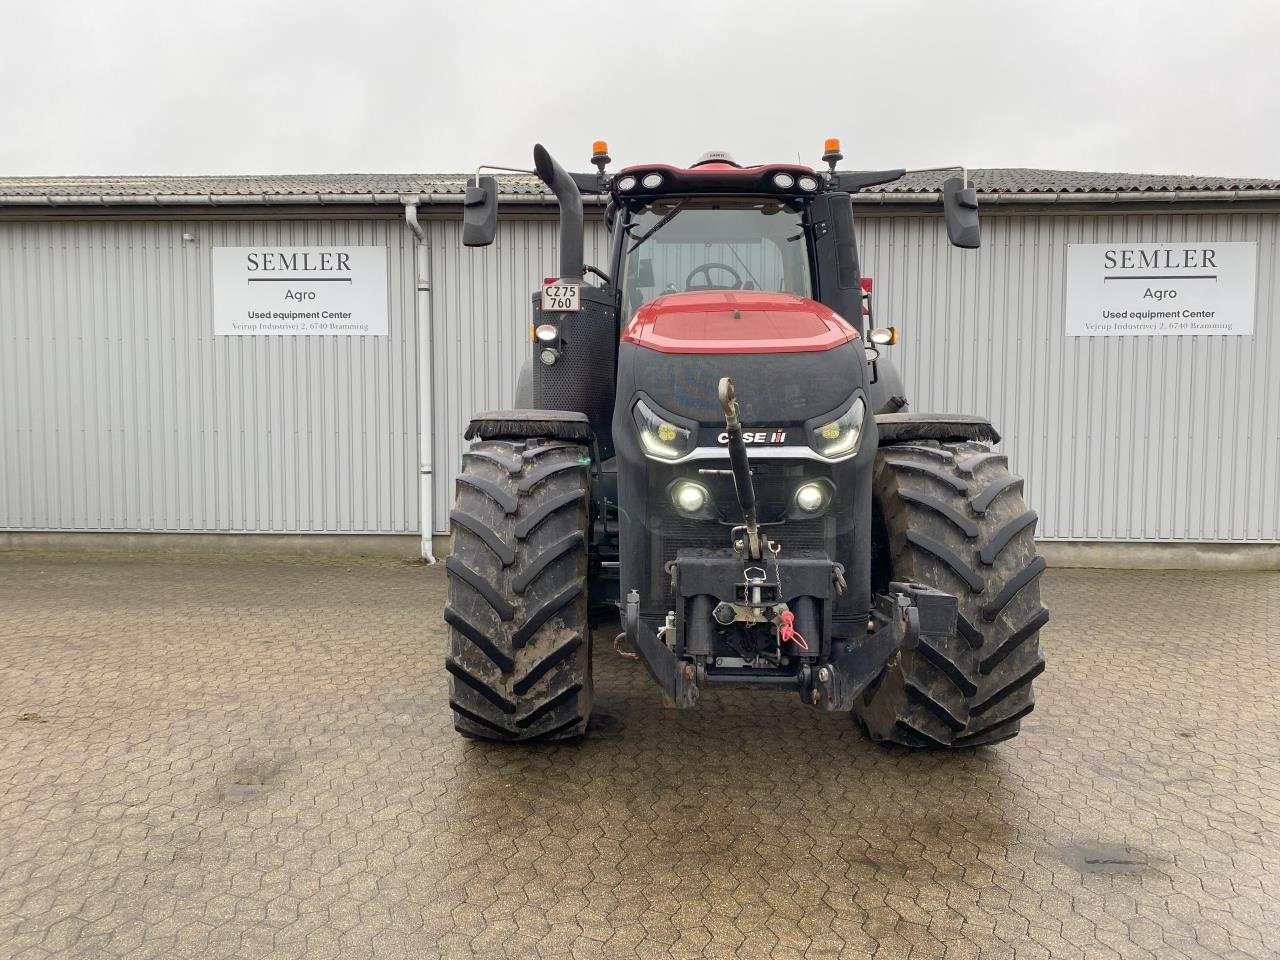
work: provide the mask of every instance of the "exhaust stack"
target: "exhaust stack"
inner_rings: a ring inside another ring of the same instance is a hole
[[[560,214],[559,240],[560,252],[560,270],[558,279],[562,281],[580,281],[583,276],[584,244],[584,220],[581,193],[575,181],[540,143],[534,146],[534,160],[535,170],[540,179],[550,188],[557,198]]]

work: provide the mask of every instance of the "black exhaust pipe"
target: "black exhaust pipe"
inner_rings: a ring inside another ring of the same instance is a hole
[[[534,164],[537,175],[554,193],[559,204],[560,218],[559,242],[560,248],[560,281],[580,281],[583,276],[584,246],[584,220],[581,192],[572,178],[540,143],[534,146]]]

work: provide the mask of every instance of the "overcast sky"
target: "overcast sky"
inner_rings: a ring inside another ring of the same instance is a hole
[[[1058,2],[1031,0],[830,0],[826,3],[765,0],[532,0],[522,3],[445,0],[206,0],[202,3],[125,0],[3,0],[0,11],[6,41],[0,60],[0,175],[369,172],[454,172],[485,162],[528,166],[531,144],[541,139],[572,169],[587,169],[591,140],[607,138],[616,162],[688,162],[709,148],[729,149],[742,163],[801,159],[817,164],[825,136],[841,136],[849,168],[938,165],[1003,166],[1280,177],[1280,5],[1271,0]]]

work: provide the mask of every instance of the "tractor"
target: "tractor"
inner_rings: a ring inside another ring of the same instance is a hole
[[[453,546],[446,563],[449,691],[455,727],[465,737],[520,743],[585,736],[592,715],[592,628],[621,622],[615,645],[639,659],[671,704],[692,708],[707,687],[796,692],[813,709],[849,712],[873,740],[920,748],[974,747],[1011,739],[1034,706],[1032,682],[1044,667],[1037,636],[1048,618],[1037,581],[1045,566],[1033,542],[1036,520],[986,418],[910,412],[901,376],[889,356],[897,330],[872,325],[860,271],[853,207],[859,191],[905,177],[906,170],[843,171],[838,140],[823,149],[824,168],[788,163],[742,166],[725,152],[707,153],[690,167],[643,163],[608,175],[608,146],[593,145],[594,173],[569,173],[539,144],[533,170],[559,203],[558,273],[533,293],[529,356],[515,387],[515,408],[475,414],[450,518]],[[950,243],[969,250],[980,245],[977,193],[962,167],[940,184],[943,217]],[[463,243],[477,248],[494,242],[498,219],[498,179],[481,167],[465,187]],[[584,264],[584,194],[602,199],[611,255],[606,265]]]

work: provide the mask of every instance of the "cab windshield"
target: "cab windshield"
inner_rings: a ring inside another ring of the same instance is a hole
[[[632,211],[623,232],[622,280],[624,317],[629,318],[644,303],[663,294],[688,291],[729,290],[783,292],[813,297],[806,234],[799,209],[773,199],[747,201],[688,198],[664,198]]]

